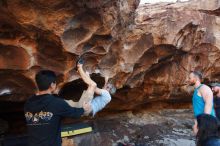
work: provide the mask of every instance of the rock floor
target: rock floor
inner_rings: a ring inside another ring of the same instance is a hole
[[[68,138],[63,140],[63,146],[118,146],[122,145],[131,146],[195,146],[195,137],[193,136],[191,128],[193,124],[193,114],[191,110],[185,109],[180,109],[176,110],[172,109],[163,109],[165,110],[143,112],[136,114],[130,112],[122,113],[103,118],[98,118],[94,120],[87,121],[92,124],[94,128],[92,133],[77,136]]]

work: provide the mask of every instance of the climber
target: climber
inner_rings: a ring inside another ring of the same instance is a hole
[[[192,100],[193,104],[193,109],[194,113],[195,121],[193,128],[194,135],[195,134],[197,133],[197,122],[196,118],[201,114],[206,113],[204,114],[209,114],[215,117],[215,115],[213,103],[213,95],[212,91],[207,85],[201,84],[202,78],[202,73],[198,71],[194,71],[190,73],[189,78],[189,82],[192,87],[193,85],[195,89],[194,92]]]
[[[71,100],[66,100],[66,101],[70,106],[75,107],[82,107],[82,103],[85,102],[91,102],[92,111],[90,113],[86,113],[86,115],[91,114],[93,115],[91,116],[95,116],[96,113],[101,110],[111,101],[111,97],[110,93],[113,94],[114,94],[116,89],[115,88],[112,84],[108,83],[108,77],[105,78],[105,83],[103,89],[98,88],[96,83],[90,78],[89,74],[84,71],[83,68],[83,63],[85,63],[81,60],[83,59],[79,60],[77,65],[78,71],[83,81],[88,85],[88,89],[85,91],[83,93],[79,101],[80,102],[74,102]],[[94,99],[94,93],[98,95]]]
[[[212,90],[215,95],[214,101],[214,105],[217,118],[220,120],[220,83],[213,83],[210,85],[212,88]]]
[[[47,70],[42,71],[38,72],[35,78],[39,91],[26,102],[24,106],[24,111],[27,125],[28,129],[28,146],[61,146],[61,122],[60,122],[62,117],[70,117],[77,118],[81,117],[85,113],[91,112],[91,103],[82,103],[82,108],[74,108],[68,105],[63,99],[56,97],[53,93],[56,89],[56,76],[54,72]]]

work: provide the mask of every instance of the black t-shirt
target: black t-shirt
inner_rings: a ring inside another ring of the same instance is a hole
[[[69,106],[64,100],[53,95],[47,94],[44,95],[34,96],[29,99],[26,103],[24,107],[25,116],[28,128],[28,142],[29,146],[61,146],[61,118],[64,117],[68,117],[79,118],[84,113],[84,109],[82,108],[74,108]]]

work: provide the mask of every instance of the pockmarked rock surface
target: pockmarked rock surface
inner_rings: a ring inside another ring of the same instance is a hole
[[[151,103],[156,101],[161,102],[167,102],[171,101],[180,103],[189,102],[192,89],[186,85],[186,80],[187,76],[191,70],[200,70],[204,72],[205,82],[220,81],[220,2],[217,0],[191,0],[186,2],[168,3],[149,4],[139,5],[139,0],[90,0],[86,1],[78,0],[9,0],[1,0],[0,6],[0,101],[25,102],[28,97],[36,91],[36,86],[34,82],[34,76],[39,70],[48,69],[55,71],[58,76],[58,90],[63,97],[77,100],[80,96],[82,90],[86,87],[79,78],[75,68],[77,58],[82,57],[85,61],[85,69],[90,72],[99,84],[103,84],[103,77],[108,76],[117,89],[117,91],[107,109],[110,111],[127,110],[135,109],[141,106],[146,106]]]

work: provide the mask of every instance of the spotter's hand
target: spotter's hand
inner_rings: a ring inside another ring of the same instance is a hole
[[[85,112],[86,113],[90,113],[92,109],[91,104],[89,103],[84,102],[83,104],[83,108]]]

